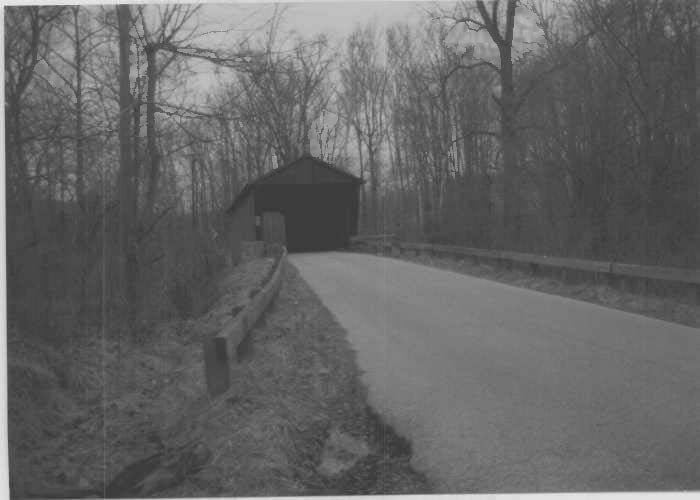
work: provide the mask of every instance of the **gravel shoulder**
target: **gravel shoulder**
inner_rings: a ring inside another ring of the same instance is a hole
[[[684,303],[672,297],[662,297],[619,290],[608,285],[586,282],[571,284],[548,276],[535,276],[519,270],[509,270],[486,264],[473,264],[470,259],[459,259],[426,255],[401,255],[400,259],[441,269],[448,270],[542,292],[588,302],[620,310],[693,327],[700,328],[700,304]]]

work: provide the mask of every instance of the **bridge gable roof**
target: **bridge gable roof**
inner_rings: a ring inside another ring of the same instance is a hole
[[[282,185],[325,184],[350,184],[359,185],[365,183],[362,179],[316,157],[309,155],[305,155],[281,167],[275,169],[246,184],[236,197],[227,212],[232,213],[257,186],[273,184]]]

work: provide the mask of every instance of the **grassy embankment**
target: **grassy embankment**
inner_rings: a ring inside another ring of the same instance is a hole
[[[410,467],[411,445],[386,427],[367,405],[365,389],[361,383],[354,353],[346,339],[346,334],[291,265],[286,266],[279,296],[265,318],[252,332],[241,351],[241,363],[236,366],[231,389],[210,405],[205,416],[206,435],[213,448],[214,460],[199,474],[209,479],[201,483],[190,481],[166,493],[170,496],[206,496],[213,495],[238,496],[339,494],[428,493],[431,489],[426,479]],[[344,472],[330,477],[320,472],[319,467],[327,439],[333,432],[339,432],[367,445],[369,453]]]
[[[263,321],[254,328],[241,350],[241,362],[235,366],[231,389],[213,400],[206,395],[201,340],[218,331],[225,316],[249,296],[271,269],[272,259],[259,259],[228,271],[218,285],[218,299],[207,313],[195,318],[157,323],[147,343],[117,346],[97,335],[74,350],[83,391],[65,390],[60,379],[60,367],[46,346],[32,346],[14,338],[9,344],[10,372],[10,439],[13,497],[79,488],[99,490],[125,466],[159,452],[176,449],[187,443],[202,443],[212,454],[201,471],[187,476],[175,486],[152,492],[153,497],[409,493],[424,493],[430,490],[427,480],[410,467],[410,444],[393,433],[367,406],[365,390],[344,332],[290,264],[286,267],[279,296]],[[331,435],[348,436],[368,450],[348,470],[330,476],[319,468]]]

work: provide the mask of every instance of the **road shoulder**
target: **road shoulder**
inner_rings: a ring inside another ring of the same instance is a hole
[[[700,328],[700,304],[692,304],[684,303],[672,297],[662,297],[619,290],[608,285],[585,282],[577,283],[566,283],[556,278],[545,276],[534,276],[519,270],[509,270],[486,264],[473,264],[470,260],[426,255],[403,255],[399,257],[385,257],[393,258],[489,280],[523,288],[591,303],[619,310],[696,328]]]
[[[354,354],[344,331],[289,262],[285,267],[279,295],[265,317],[252,331],[240,350],[241,360],[234,368],[231,389],[211,402],[205,413],[197,418],[203,439],[212,450],[213,460],[198,474],[179,486],[162,493],[172,497],[211,496],[272,496],[430,493],[431,489],[428,479],[411,468],[411,448],[409,443],[393,432],[367,405],[367,392],[361,381]]]

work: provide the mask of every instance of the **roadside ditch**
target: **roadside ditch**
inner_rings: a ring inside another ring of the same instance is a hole
[[[207,396],[202,353],[202,340],[219,332],[223,317],[258,290],[273,266],[273,258],[252,260],[226,273],[218,284],[218,300],[200,317],[156,324],[146,344],[121,347],[98,337],[74,353],[86,373],[91,374],[91,386],[82,399],[66,401],[52,375],[38,381],[51,406],[62,402],[50,424],[38,422],[36,429],[24,426],[21,414],[42,414],[44,410],[27,399],[9,402],[19,413],[11,418],[12,497],[174,497],[410,494],[432,492],[428,480],[411,467],[411,446],[367,406],[367,396],[346,333],[289,262],[284,266],[281,288],[273,304],[239,347],[239,362],[234,364],[230,389],[214,399]],[[25,376],[22,365],[10,368],[13,382]]]

